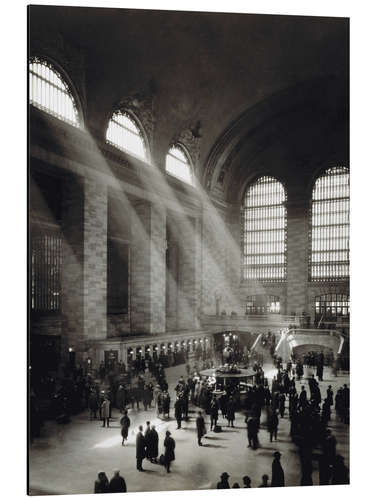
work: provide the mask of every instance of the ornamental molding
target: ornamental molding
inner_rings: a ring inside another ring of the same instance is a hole
[[[154,140],[154,128],[155,124],[154,113],[154,96],[155,90],[151,81],[147,89],[129,95],[123,98],[114,104],[112,111],[112,113],[117,111],[127,113],[131,116],[133,115],[139,123],[138,123],[141,127],[142,132],[145,136],[147,147],[152,157]]]
[[[186,150],[191,160],[192,166],[195,173],[199,163],[200,157],[201,140],[201,136],[199,132],[200,126],[200,122],[196,122],[195,126],[189,127],[174,136],[171,141],[170,146],[181,144]]]

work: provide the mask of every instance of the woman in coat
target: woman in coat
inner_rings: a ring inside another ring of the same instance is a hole
[[[121,428],[122,442],[122,446],[124,446],[124,441],[127,440],[129,427],[130,427],[130,419],[129,419],[127,410],[124,410],[124,414],[120,421]]]
[[[166,431],[166,437],[164,441],[165,453],[164,451],[165,467],[168,473],[170,472],[170,463],[175,460],[175,452],[174,454],[175,446],[175,442],[171,435],[170,431]]]

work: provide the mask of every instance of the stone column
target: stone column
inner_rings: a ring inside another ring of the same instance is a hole
[[[168,300],[166,312],[166,320],[167,322],[166,327],[168,331],[172,331],[177,329],[178,294],[178,244],[176,240],[170,240],[168,243],[168,267],[166,271],[166,277],[167,281],[166,286],[168,286]]]
[[[82,178],[69,177],[64,180],[62,191],[62,213],[63,255],[61,279],[61,289],[62,295],[61,306],[63,318],[62,353],[67,355],[68,350],[68,346],[76,346],[83,340],[84,324],[84,306],[83,287],[84,277],[83,264],[84,254],[83,233],[84,219],[83,215],[84,211],[84,187]]]
[[[164,333],[166,325],[165,316],[165,297],[166,275],[165,262],[166,240],[166,214],[165,209],[162,205],[145,201],[140,201],[133,204],[132,223],[131,304],[131,324],[132,332],[149,334]]]
[[[198,311],[198,291],[199,293],[197,274],[198,270],[197,265],[197,258],[198,254],[197,249],[197,242],[200,236],[198,233],[196,219],[181,217],[179,221],[180,230],[179,245],[179,253],[178,292],[178,329],[195,329],[199,328]]]
[[[63,351],[68,344],[80,351],[79,345],[84,346],[83,342],[93,339],[106,338],[107,330],[106,312],[107,266],[107,196],[106,187],[92,180],[72,177],[65,180],[63,187],[63,211],[62,222],[63,244],[62,289],[62,311],[64,319]]]
[[[287,235],[287,314],[294,312],[299,316],[302,312],[307,310],[307,295],[309,240],[308,232],[309,228],[309,205],[308,200],[295,199],[291,198],[287,205],[287,221],[288,219]]]
[[[85,183],[84,224],[84,330],[83,334],[86,339],[102,339],[107,337],[107,205],[107,187],[100,183],[86,178]]]

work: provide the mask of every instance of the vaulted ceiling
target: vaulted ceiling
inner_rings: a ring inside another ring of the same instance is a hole
[[[297,169],[302,161],[320,147],[330,155],[335,147],[343,157],[347,152],[348,76],[348,19],[262,15],[249,15],[86,8],[52,7],[33,6],[30,11],[30,51],[49,51],[53,45],[64,51],[72,71],[72,78],[86,107],[86,123],[91,130],[103,133],[108,115],[115,103],[141,90],[153,92],[154,134],[155,154],[162,158],[175,134],[201,121],[200,161],[201,177],[207,176],[207,167],[216,162],[212,167],[211,178],[216,180],[223,165],[227,168],[225,179],[246,179],[249,162],[255,161],[259,152],[264,152],[272,141],[286,161]],[[265,163],[266,155],[258,164]],[[281,102],[288,103],[287,110]]]

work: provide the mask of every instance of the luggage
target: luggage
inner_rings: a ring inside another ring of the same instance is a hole
[[[215,425],[213,431],[213,432],[217,433],[222,432],[222,427],[219,425]]]
[[[159,460],[159,464],[163,466],[165,465],[165,459],[164,454],[161,454]]]

